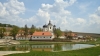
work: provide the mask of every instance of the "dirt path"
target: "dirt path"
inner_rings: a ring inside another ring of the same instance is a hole
[[[2,56],[10,54],[21,53],[27,53],[31,51],[0,51],[0,56]]]

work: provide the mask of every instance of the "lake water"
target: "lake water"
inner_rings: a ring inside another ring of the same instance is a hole
[[[29,50],[38,51],[50,51],[54,52],[59,51],[64,51],[73,50],[85,48],[93,47],[95,45],[83,44],[36,44],[32,45],[26,44],[28,45],[10,45],[2,46],[0,47],[0,51],[31,51]]]

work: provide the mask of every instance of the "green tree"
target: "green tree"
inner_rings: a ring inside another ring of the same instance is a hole
[[[58,28],[54,30],[54,34],[55,34],[57,38],[62,35],[62,30],[61,32],[60,28]]]
[[[34,25],[32,25],[30,29],[30,34],[32,35],[35,31],[36,30]]]
[[[42,31],[43,29],[39,27],[40,28],[36,28],[36,31]]]
[[[26,24],[24,30],[25,31],[24,36],[25,34],[25,39],[28,34],[28,28]]]
[[[64,32],[67,40],[68,38],[69,40],[72,39],[72,31],[70,30],[65,30],[65,32]]]
[[[11,31],[11,35],[15,38],[12,39],[16,40],[16,34],[18,33],[19,29],[19,27],[13,26]]]
[[[6,31],[4,27],[2,28],[0,28],[0,37],[2,38],[4,35],[5,31]]]
[[[25,32],[24,31],[25,27],[24,29],[23,27],[19,29],[22,30],[18,33],[21,34],[21,37]]]

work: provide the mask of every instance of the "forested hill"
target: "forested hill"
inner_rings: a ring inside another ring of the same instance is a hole
[[[0,27],[11,27],[16,26],[16,25],[4,24],[0,23]]]

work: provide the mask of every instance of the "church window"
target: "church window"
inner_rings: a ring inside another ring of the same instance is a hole
[[[50,28],[51,30],[51,27]]]

